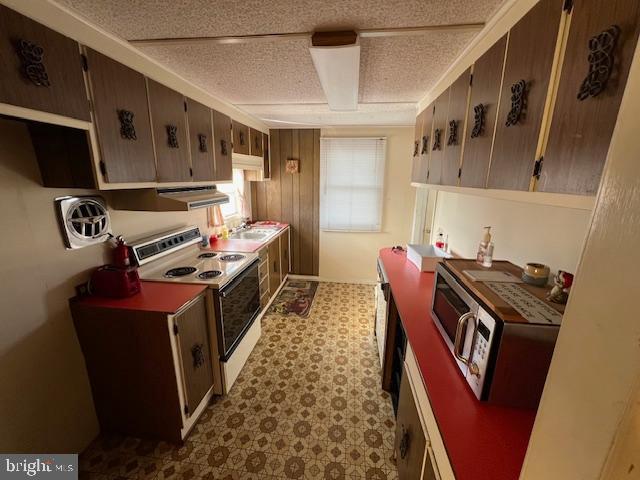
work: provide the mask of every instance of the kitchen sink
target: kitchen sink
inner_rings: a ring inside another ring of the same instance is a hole
[[[254,228],[252,229],[242,230],[232,233],[228,238],[235,239],[256,240],[258,241],[265,240],[272,236],[277,232],[273,229],[266,229]]]

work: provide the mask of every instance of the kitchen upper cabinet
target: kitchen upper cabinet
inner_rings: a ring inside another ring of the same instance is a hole
[[[158,182],[185,182],[191,180],[190,164],[185,107],[185,99],[183,95],[155,81],[148,79],[148,92],[153,135],[156,157]]]
[[[114,183],[127,182],[156,182],[156,170],[152,139],[146,83],[143,75],[91,49],[87,49],[87,61],[96,128],[98,133],[101,156],[101,170],[106,182]]]
[[[450,88],[448,88],[436,99],[433,117],[433,124],[432,135],[429,147],[431,151],[430,155],[428,173],[428,183],[437,185],[442,183],[443,165],[445,153],[446,136],[446,124],[448,112]]]
[[[250,155],[249,134],[249,127],[239,122],[234,121],[232,122],[233,136],[233,152],[243,154]]]
[[[271,167],[270,156],[269,135],[264,133],[263,134],[263,179],[270,179]]]
[[[249,128],[250,148],[250,155],[258,156],[263,157],[263,135],[261,131],[256,130],[252,128]]]
[[[551,72],[564,2],[560,0],[541,0],[510,30],[506,58],[495,137],[488,182],[488,188],[494,188],[516,190],[529,190],[535,163]]]
[[[411,388],[409,376],[405,366],[403,371],[400,388],[396,425],[395,443],[394,447],[399,480],[410,480],[421,479],[427,443]]]
[[[212,112],[210,108],[191,99],[187,99],[187,110],[189,137],[191,154],[191,162],[194,181],[213,181],[215,178],[215,166],[214,161]]]
[[[231,132],[232,125],[230,117],[217,111],[213,111],[214,141],[215,169],[215,181],[231,181],[233,176],[232,167],[232,155]]]
[[[88,98],[82,71],[82,65],[78,43],[0,4],[0,84],[0,102],[87,121],[91,120]]]
[[[461,169],[460,186],[468,187],[485,188],[491,156],[491,148],[495,130],[496,119],[498,114],[498,101],[500,92],[507,41],[507,34],[500,39],[475,62],[473,66],[469,104],[467,111],[468,124],[465,135],[463,157]]]
[[[442,143],[446,145],[442,167],[442,184],[454,186],[457,185],[461,160],[462,148],[466,123],[466,117],[469,97],[470,67],[452,84],[450,88],[448,112],[446,124],[446,132],[443,136]]]
[[[593,195],[597,191],[638,37],[640,3],[634,0],[579,0],[574,3],[556,100],[537,190],[552,192]]]

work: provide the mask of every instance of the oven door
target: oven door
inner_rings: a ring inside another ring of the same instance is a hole
[[[260,307],[258,264],[259,260],[257,259],[247,267],[233,280],[219,291],[217,306],[218,337],[222,361],[227,361],[230,357],[259,313]]]
[[[432,315],[435,323],[464,376],[467,374],[469,361],[476,329],[476,317],[479,305],[446,269],[440,262],[436,268],[432,305]]]

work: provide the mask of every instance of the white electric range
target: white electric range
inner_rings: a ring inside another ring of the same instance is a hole
[[[256,321],[260,314],[260,302],[258,266],[259,260],[257,253],[216,252],[199,246],[202,236],[199,227],[193,226],[156,235],[134,242],[130,247],[131,256],[138,265],[140,278],[146,281],[199,284],[207,285],[211,290],[209,312],[211,332],[216,341],[212,341],[212,358],[220,363],[222,374],[220,393],[227,393],[240,372],[261,334],[260,321]]]

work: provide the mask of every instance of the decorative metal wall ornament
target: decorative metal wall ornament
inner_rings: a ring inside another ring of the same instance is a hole
[[[177,126],[173,125],[167,125],[166,128],[168,140],[168,146],[171,148],[179,148],[178,138],[177,137]]]
[[[137,140],[135,128],[133,121],[134,117],[134,113],[130,111],[126,110],[117,110],[118,116],[120,123],[120,134],[122,138],[129,140]]]
[[[475,138],[478,137],[484,133],[484,126],[485,122],[486,108],[484,104],[479,104],[474,107],[474,125],[471,134],[471,138]]]
[[[422,139],[422,143],[421,154],[425,154],[428,152],[429,136],[423,136]]]
[[[511,86],[511,108],[507,116],[507,119],[505,124],[507,127],[515,125],[519,123],[526,108],[526,103],[527,85],[525,80],[520,80]]]
[[[589,40],[588,46],[590,51],[588,56],[589,70],[580,87],[577,97],[580,101],[599,95],[605,88],[613,69],[615,60],[613,53],[617,43],[621,30],[617,25],[612,25],[611,27],[603,31]]]
[[[205,153],[208,151],[207,144],[207,135],[203,134],[198,134],[199,150],[200,152]]]
[[[46,68],[43,62],[44,50],[41,46],[26,40],[19,40],[17,43],[17,50],[22,63],[22,71],[25,77],[35,85],[48,87],[51,85]]]
[[[458,123],[460,123],[456,120],[451,120],[449,123],[449,134],[448,138],[447,143],[448,146],[455,145],[458,143]]]
[[[414,143],[414,150],[413,155],[415,158],[418,154],[419,150],[419,143],[420,142],[416,141]]]
[[[434,139],[432,149],[433,151],[437,150],[441,150],[441,129],[435,129],[434,132]]]
[[[223,155],[227,155],[228,153],[227,148],[227,144],[226,140],[222,139],[220,141],[221,154]]]
[[[193,367],[197,369],[203,365],[204,365],[205,359],[204,350],[204,346],[201,342],[200,344],[194,344],[191,349],[191,352],[193,360]]]

